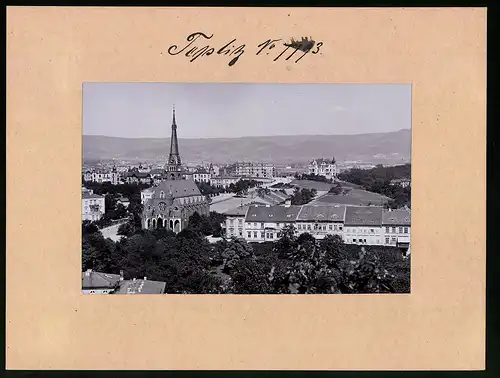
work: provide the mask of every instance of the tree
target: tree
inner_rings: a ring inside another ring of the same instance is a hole
[[[135,228],[133,227],[131,223],[127,222],[120,225],[117,232],[117,235],[125,236],[127,237],[131,235],[135,232]]]

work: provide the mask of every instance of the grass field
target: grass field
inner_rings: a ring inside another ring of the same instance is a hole
[[[312,202],[312,203],[317,204],[331,204],[335,203],[340,204],[350,205],[369,206],[367,205],[381,206],[388,202],[390,198],[379,194],[360,189],[351,189],[346,191],[346,194],[341,195],[327,194],[323,196]]]
[[[300,188],[301,189],[305,188],[306,189],[315,189],[318,191],[328,191],[334,186],[333,184],[315,181],[309,180],[292,180],[291,184]]]

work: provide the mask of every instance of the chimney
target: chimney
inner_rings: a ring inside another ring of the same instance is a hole
[[[291,201],[292,200],[288,199],[286,200],[284,205],[286,206],[284,207],[290,207],[291,205]]]
[[[144,281],[148,280],[147,279],[147,277],[144,277]]]
[[[87,272],[86,270],[85,274],[88,278],[91,274],[92,272],[92,269],[87,269]]]
[[[120,270],[120,281],[123,281],[124,279],[124,271],[122,270]]]
[[[133,281],[136,281],[136,278],[134,276]]]
[[[266,207],[270,207],[270,204],[266,204]]]

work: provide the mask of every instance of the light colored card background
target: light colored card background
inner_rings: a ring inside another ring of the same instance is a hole
[[[7,304],[7,369],[483,369],[485,356],[485,200],[486,9],[274,9],[10,8],[7,13]],[[412,295],[266,296],[84,296],[80,293],[81,245],[80,210],[82,85],[83,81],[345,83],[411,83],[413,103]],[[184,56],[170,56],[165,52],[171,44],[183,44],[188,34],[198,31],[215,34],[210,43],[219,47],[234,38],[248,49],[233,67],[227,67],[228,57],[212,55],[190,64]],[[298,63],[272,60],[271,56],[255,56],[258,44],[269,38],[300,38],[305,35],[324,42],[320,55],[308,55]]]

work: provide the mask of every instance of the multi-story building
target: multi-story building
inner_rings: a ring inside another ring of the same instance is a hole
[[[334,159],[330,160],[319,158],[321,159],[316,159],[311,162],[308,167],[308,174],[313,174],[323,176],[334,181],[337,177],[337,167],[336,163]]]
[[[239,176],[251,177],[260,178],[272,178],[276,176],[276,171],[275,166],[269,163],[244,162],[236,163],[236,175]]]
[[[82,221],[86,220],[93,221],[97,221],[101,219],[105,212],[105,200],[104,196],[98,195],[93,193],[93,191],[82,187]]]
[[[142,222],[143,229],[161,228],[165,228],[174,232],[178,233],[187,226],[190,216],[196,212],[201,215],[208,215],[210,207],[209,202],[206,197],[202,195],[196,184],[193,180],[188,180],[184,179],[185,173],[182,168],[177,137],[177,128],[174,109],[173,115],[171,145],[170,153],[166,168],[167,179],[160,182],[155,186],[149,188],[141,192],[141,201],[143,205]]]
[[[212,177],[210,180],[210,184],[218,188],[225,188],[229,187],[231,184],[235,184],[242,179],[240,178],[242,177],[230,176],[221,176],[219,177]]]
[[[115,167],[111,171],[107,172],[102,170],[89,170],[83,173],[84,181],[88,182],[92,182],[103,183],[108,182],[114,185],[119,184],[120,176]]]
[[[130,280],[124,280],[123,271],[119,274],[121,275],[98,272],[89,269],[82,273],[82,290],[83,294],[162,294],[165,292],[166,282],[154,281],[148,280],[146,276],[142,279],[138,279],[134,278]]]
[[[383,244],[382,231],[382,226],[383,208],[374,206],[347,206],[344,222],[344,239],[347,244],[363,244],[372,245]]]
[[[406,178],[402,179],[394,179],[390,181],[390,184],[394,186],[400,186],[404,188],[411,186],[411,181],[409,178]]]
[[[225,212],[224,215],[226,216],[225,223],[221,226],[225,229],[227,237],[231,237],[244,238],[244,234],[243,236],[245,217],[249,206],[240,206],[236,208]]]
[[[382,237],[383,235],[385,245],[393,245],[407,247],[410,243],[410,214],[408,210],[389,210],[383,212],[382,221]]]
[[[150,184],[154,182],[154,181],[150,174],[149,173],[139,172],[138,170],[134,170],[124,173],[122,176],[123,182],[130,184]]]
[[[287,225],[293,224],[297,234],[309,233],[318,239],[322,239],[329,235],[340,235],[346,244],[375,245],[383,245],[409,248],[410,242],[410,209],[392,210],[386,210],[381,207],[371,206],[360,206],[333,204],[329,205],[310,205],[295,206],[287,205],[282,206],[254,205],[243,207],[229,213],[224,226],[227,237],[241,237],[250,242],[257,242],[272,241],[279,238],[281,230]],[[243,221],[243,229],[240,228]]]
[[[255,242],[274,241],[279,239],[279,234],[286,225],[294,224],[299,212],[300,212],[301,206],[261,206],[255,205],[249,207],[245,219],[244,238],[248,241]]]
[[[200,182],[210,183],[211,174],[204,168],[198,168],[197,170],[192,173],[194,182],[195,181]]]

